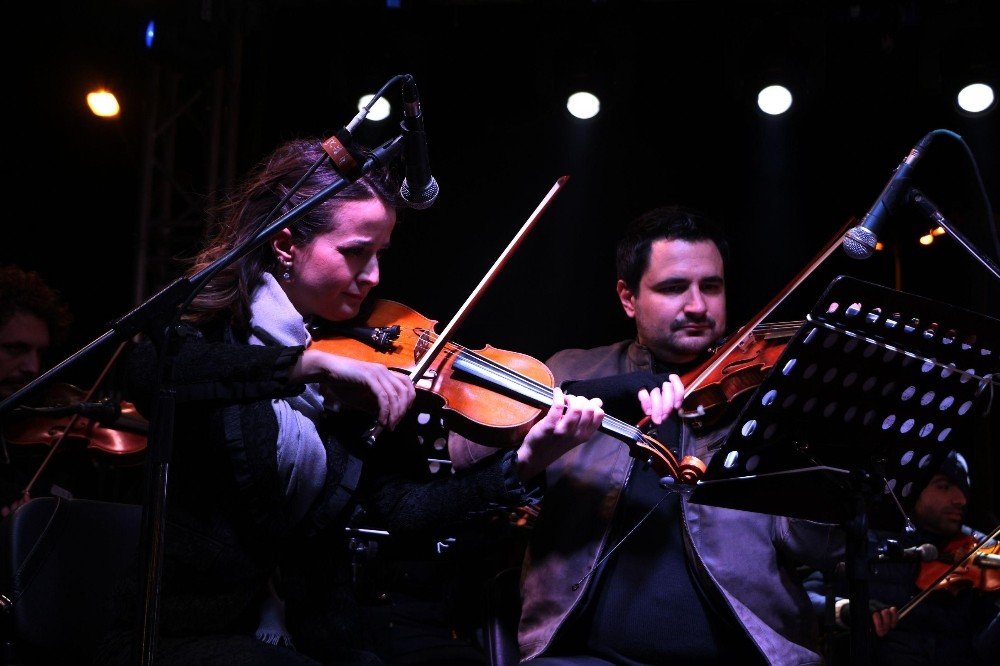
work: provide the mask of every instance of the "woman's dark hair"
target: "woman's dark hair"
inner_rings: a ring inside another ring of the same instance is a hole
[[[57,345],[64,342],[73,319],[71,312],[57,291],[50,287],[37,272],[23,269],[15,265],[0,266],[0,325],[4,325],[18,312],[25,312],[35,315],[46,323],[52,344]]]
[[[659,240],[681,240],[691,242],[707,240],[714,242],[722,257],[724,268],[728,263],[728,243],[721,228],[704,214],[696,210],[679,206],[665,206],[648,211],[632,221],[617,246],[616,264],[618,277],[633,291],[637,288],[648,266],[652,242]]]
[[[325,156],[321,139],[293,139],[280,146],[260,164],[219,209],[220,223],[202,251],[196,257],[187,275],[194,275],[237,246],[255,235],[265,220],[273,221],[340,179],[330,159],[319,159]],[[186,320],[198,322],[228,315],[236,331],[246,332],[249,326],[251,293],[262,280],[263,272],[275,272],[279,264],[269,244],[264,243],[220,272],[193,300],[185,315]],[[337,211],[347,202],[378,198],[393,208],[398,206],[398,179],[395,173],[381,169],[374,169],[318,204],[289,226],[295,244],[305,244],[320,234],[333,229],[337,223]],[[268,217],[278,204],[318,160],[320,165],[274,216]]]

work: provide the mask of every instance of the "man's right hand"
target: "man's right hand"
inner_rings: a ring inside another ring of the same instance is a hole
[[[872,599],[869,603],[869,609],[871,613],[872,625],[877,637],[882,638],[890,631],[897,626],[899,620],[897,609],[893,606],[889,606],[882,602]],[[850,629],[851,617],[850,602],[844,599],[837,611],[837,619],[839,623]]]

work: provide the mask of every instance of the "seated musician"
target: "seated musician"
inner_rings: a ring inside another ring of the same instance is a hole
[[[875,636],[873,663],[888,666],[924,664],[946,664],[957,666],[986,663],[1000,655],[1000,589],[987,590],[969,577],[959,577],[955,582],[929,594],[900,620],[898,611],[921,592],[919,582],[947,569],[940,561],[924,562],[919,554],[937,554],[943,560],[966,553],[985,536],[964,524],[971,485],[968,466],[963,456],[953,449],[917,496],[912,511],[915,532],[894,534],[877,531],[871,533],[872,553],[890,537],[894,547],[886,552],[887,560],[874,562],[869,580],[870,609]],[[838,629],[849,628],[852,609],[842,580],[825,581],[820,572],[813,572],[805,582],[817,614],[824,615],[828,601],[828,591],[834,595],[834,617]],[[844,651],[843,641],[828,635],[828,641],[838,653]],[[993,580],[1000,580],[1000,571],[993,571]]]
[[[678,484],[663,480],[616,439],[600,432],[546,469],[546,490],[524,560],[520,590],[522,601],[518,639],[522,659],[537,664],[596,664],[737,663],[809,664],[821,661],[812,643],[815,622],[805,591],[791,576],[792,562],[821,563],[836,552],[837,532],[829,525],[690,503]],[[697,211],[679,207],[655,208],[633,221],[617,247],[617,290],[624,313],[635,321],[636,338],[593,349],[561,351],[547,361],[559,383],[646,372],[671,378],[654,393],[652,382],[628,398],[650,416],[659,409],[657,439],[671,447],[678,458],[692,454],[707,462],[726,434],[726,427],[697,434],[675,416],[684,390],[678,378],[701,362],[726,329],[726,241],[718,226]],[[450,443],[454,459],[472,462],[488,450],[455,436]],[[615,414],[610,396],[603,397],[608,414]]]

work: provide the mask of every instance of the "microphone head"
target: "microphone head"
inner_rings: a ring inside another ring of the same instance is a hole
[[[864,226],[858,225],[849,230],[845,235],[843,242],[843,248],[848,255],[856,259],[867,259],[873,254],[877,241],[876,235]]]
[[[934,545],[929,543],[925,543],[916,548],[920,554],[921,561],[928,562],[936,560],[939,554],[938,548]]]
[[[404,179],[400,189],[400,197],[411,209],[422,210],[427,208],[433,204],[439,193],[439,186],[435,178],[432,177],[426,186],[420,189],[415,192],[411,190],[408,179]]]

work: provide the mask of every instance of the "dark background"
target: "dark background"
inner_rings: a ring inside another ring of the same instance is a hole
[[[601,344],[626,337],[632,329],[615,296],[614,244],[627,220],[656,205],[679,202],[701,208],[726,224],[734,250],[728,277],[731,326],[754,316],[847,224],[870,208],[899,161],[928,131],[941,128],[962,136],[938,138],[918,166],[915,180],[980,251],[996,257],[984,193],[995,204],[1000,184],[998,109],[974,119],[957,112],[953,95],[974,71],[998,87],[998,2],[961,0],[922,2],[661,2],[401,1],[395,10],[380,2],[287,0],[273,2],[94,0],[87,2],[34,3],[6,23],[7,66],[27,100],[8,119],[6,142],[9,206],[0,260],[38,270],[67,297],[77,318],[73,337],[56,361],[88,342],[177,273],[205,229],[204,206],[280,142],[295,136],[327,137],[354,117],[357,96],[373,92],[393,75],[412,72],[420,88],[433,169],[442,193],[432,208],[407,214],[384,264],[380,296],[400,301],[445,324],[560,175],[571,179],[454,336],[474,349],[487,344],[544,358],[560,348]],[[880,234],[888,249],[861,263],[838,251],[786,300],[774,319],[801,319],[835,275],[846,274],[996,317],[998,282],[948,236],[925,248],[916,242],[930,224],[905,212]],[[755,110],[756,90],[769,82],[784,82],[796,97],[790,113],[773,119]],[[98,83],[110,87],[124,104],[119,120],[98,120],[85,108],[84,93]],[[565,96],[581,85],[602,97],[602,113],[592,121],[577,121],[564,109]],[[400,91],[393,89],[391,119],[362,127],[358,139],[373,145],[396,134]],[[973,461],[988,493],[996,487],[992,437],[983,432]],[[85,386],[108,355],[101,351],[66,373]],[[143,147],[172,129],[170,169]],[[142,45],[143,28],[152,15],[159,19],[158,47],[148,52]],[[157,255],[156,271],[137,269],[136,256]],[[179,91],[175,107],[164,111],[167,81]],[[145,189],[147,168],[155,171],[153,190]]]

